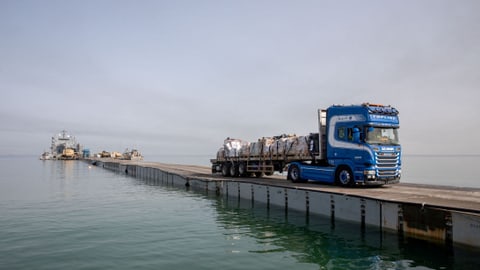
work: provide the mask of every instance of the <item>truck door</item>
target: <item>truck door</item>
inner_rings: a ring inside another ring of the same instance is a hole
[[[356,158],[362,155],[363,149],[359,149],[358,142],[359,138],[355,141],[354,131],[354,127],[345,125],[338,125],[336,132],[336,137],[335,139],[339,142],[337,147],[332,148],[333,152],[332,158],[336,160],[336,164],[340,163],[353,165]],[[356,127],[355,128],[360,130],[360,128]],[[356,135],[359,136],[359,134]]]
[[[336,139],[339,141],[343,142],[347,142],[348,140],[348,127],[340,125],[338,125],[336,131]],[[347,154],[348,150],[346,148],[342,147],[335,147],[331,150],[333,150],[333,158],[336,160],[341,160],[345,158]]]

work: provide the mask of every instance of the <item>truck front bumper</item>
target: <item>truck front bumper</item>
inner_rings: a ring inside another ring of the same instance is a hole
[[[395,184],[400,182],[400,178],[396,178],[394,179],[378,179],[361,181],[357,182],[357,185],[370,186],[379,186],[389,184]]]
[[[368,168],[363,171],[363,181],[360,181],[356,184],[363,185],[371,185],[371,186],[375,185],[379,185],[392,184],[399,183],[401,176],[401,169],[397,168],[394,169],[394,168],[386,170],[385,169],[381,170],[373,168]]]

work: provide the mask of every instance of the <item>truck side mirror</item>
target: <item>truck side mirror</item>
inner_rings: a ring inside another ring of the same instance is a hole
[[[357,128],[353,128],[353,141],[356,143],[360,143],[360,130]]]

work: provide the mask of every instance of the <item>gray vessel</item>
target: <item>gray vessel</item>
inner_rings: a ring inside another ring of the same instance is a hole
[[[40,159],[45,160],[51,159],[58,160],[70,160],[79,159],[81,151],[81,146],[77,142],[75,137],[70,134],[65,130],[64,130],[52,137],[50,152],[45,152],[41,155]]]

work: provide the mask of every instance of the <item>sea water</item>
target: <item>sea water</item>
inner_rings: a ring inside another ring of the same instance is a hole
[[[6,157],[0,159],[0,269],[246,269],[480,269],[480,250],[458,246],[448,247],[438,243],[401,237],[374,227],[361,228],[358,223],[332,222],[329,217],[313,216],[306,218],[304,213],[269,207],[261,203],[209,193],[190,190],[186,187],[176,187],[122,175],[79,161],[40,161],[31,157],[16,158]]]

